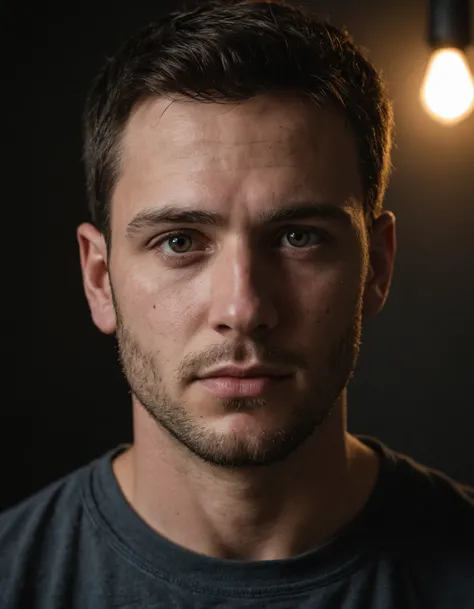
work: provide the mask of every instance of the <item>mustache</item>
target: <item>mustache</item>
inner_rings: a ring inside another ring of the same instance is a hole
[[[306,364],[302,357],[292,352],[291,353],[281,348],[277,349],[263,345],[257,344],[251,344],[240,342],[235,342],[218,345],[213,345],[207,348],[204,353],[187,355],[174,371],[174,375],[177,381],[189,381],[196,377],[200,370],[215,367],[221,364],[226,364],[233,363],[243,365],[252,361],[257,361],[263,365],[288,367],[295,368],[305,368]]]

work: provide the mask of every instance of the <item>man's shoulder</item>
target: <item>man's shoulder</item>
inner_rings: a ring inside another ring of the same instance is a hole
[[[90,537],[96,525],[91,515],[87,497],[94,479],[95,466],[100,463],[101,457],[76,469],[41,489],[32,495],[0,513],[0,597],[6,607],[36,606],[33,601],[39,594],[49,594],[48,590],[53,589],[56,578],[66,577],[63,572],[77,563],[79,552],[84,565],[88,559],[84,544]]]
[[[13,554],[18,555],[26,553],[32,550],[32,546],[40,539],[46,540],[52,536],[66,532],[80,516],[83,508],[83,492],[89,476],[92,462],[74,470],[0,513],[0,574],[4,571],[6,561],[12,558]]]
[[[472,575],[474,571],[474,488],[451,477],[447,473],[419,462],[411,456],[388,447],[375,439],[369,438],[373,447],[383,456],[382,474],[376,489],[376,499],[362,532],[366,533],[361,542],[365,547],[374,548],[374,556],[380,565],[387,565],[387,572],[394,575],[397,586],[405,586],[407,593],[413,596],[415,606],[418,598],[421,606],[436,608],[452,607],[457,609],[474,607],[474,589],[472,585]]]
[[[411,457],[404,454],[396,453],[396,475],[392,477],[393,485],[390,495],[394,515],[398,515],[398,533],[401,539],[412,540],[414,544],[418,543],[427,550],[444,552],[447,548],[474,551],[474,487],[457,480],[440,470],[420,463]]]
[[[440,470],[421,463],[411,456],[389,448],[376,439],[362,435],[362,439],[370,445],[382,456],[383,468],[377,488],[377,507],[374,523],[374,535],[398,548],[404,547],[416,552],[416,548],[428,550],[467,549],[474,553],[474,487],[457,480]]]
[[[425,598],[430,600],[428,606],[437,607],[473,607],[474,595],[473,579],[474,569],[474,488],[455,479],[436,469],[415,465],[413,473],[414,478],[413,491],[409,497],[411,505],[411,521],[405,532],[401,528],[398,532],[402,541],[405,534],[406,547],[410,551],[404,553],[404,558],[410,566],[414,581],[419,589],[424,591]]]
[[[401,454],[399,458],[399,466],[400,472],[405,478],[410,494],[410,498],[416,503],[412,506],[415,512],[421,514],[429,520],[429,516],[437,517],[442,514],[456,516],[458,520],[474,523],[474,487],[455,479],[439,469],[420,464],[411,457]]]

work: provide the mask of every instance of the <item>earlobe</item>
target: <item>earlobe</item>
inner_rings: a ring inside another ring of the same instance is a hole
[[[396,250],[396,236],[395,217],[392,212],[384,211],[374,222],[371,233],[369,247],[369,268],[365,284],[363,307],[364,316],[369,317],[377,315],[382,309],[385,303],[389,293],[393,272]]]
[[[110,334],[114,333],[116,329],[116,318],[107,263],[107,248],[104,236],[92,224],[84,223],[77,228],[77,237],[79,245],[80,260],[84,289],[94,323],[103,333]]]

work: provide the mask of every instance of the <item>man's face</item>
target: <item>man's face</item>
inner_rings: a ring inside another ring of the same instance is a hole
[[[152,418],[190,451],[207,462],[226,467],[261,465],[281,460],[301,444],[330,413],[353,372],[360,340],[363,290],[368,268],[368,252],[355,140],[343,117],[329,108],[319,109],[296,100],[262,97],[239,104],[212,104],[161,99],[146,101],[135,110],[124,133],[120,173],[112,201],[111,225],[112,243],[108,265],[117,321],[117,334],[121,360],[134,395]],[[243,383],[199,380],[206,372],[228,364],[244,367],[256,364],[271,365],[287,377]],[[275,211],[314,206],[314,216],[277,218]],[[177,218],[179,211],[200,211],[203,217]],[[164,220],[159,214],[169,212]]]

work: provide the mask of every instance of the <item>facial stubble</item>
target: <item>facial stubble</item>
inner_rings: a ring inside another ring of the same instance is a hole
[[[284,459],[294,451],[322,425],[333,412],[343,391],[354,373],[359,352],[362,326],[362,303],[360,299],[349,323],[336,341],[328,349],[322,365],[311,375],[312,383],[306,395],[297,403],[288,405],[291,410],[284,428],[260,431],[257,435],[249,435],[222,433],[208,426],[193,415],[184,400],[175,400],[169,392],[169,383],[177,380],[172,376],[165,378],[158,363],[160,352],[148,353],[125,323],[114,297],[117,324],[117,342],[120,363],[133,393],[141,406],[147,411],[153,423],[164,429],[178,444],[178,448],[185,449],[204,462],[218,467],[227,468],[266,466]],[[263,408],[271,408],[271,398],[237,398],[219,400],[223,413],[247,411]],[[222,355],[239,352],[239,359],[246,359],[246,347],[227,345],[218,347],[206,356],[206,361],[230,361]],[[267,363],[283,363],[285,355],[259,345],[257,350],[261,358]],[[186,370],[190,368],[189,361],[178,370]],[[311,362],[308,362],[306,372],[311,372]],[[195,367],[197,358],[191,360]]]

